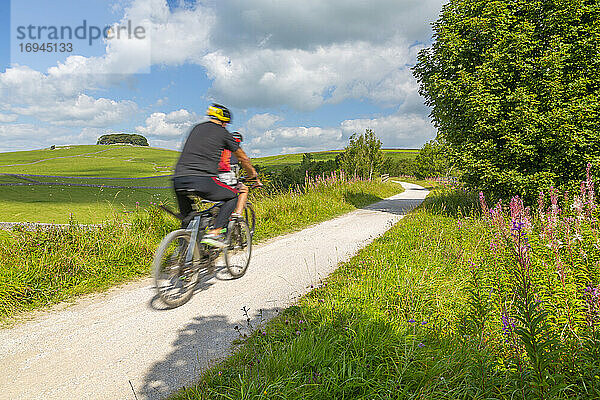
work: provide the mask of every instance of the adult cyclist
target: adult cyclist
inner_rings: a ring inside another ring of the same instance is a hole
[[[213,201],[224,201],[216,218],[214,229],[207,231],[203,238],[202,243],[215,247],[225,247],[224,232],[230,217],[235,208],[239,215],[244,207],[247,196],[238,196],[239,190],[225,184],[218,179],[218,165],[222,151],[226,149],[232,152],[237,158],[248,175],[250,181],[254,180],[256,185],[261,185],[256,172],[249,158],[226,128],[227,124],[231,122],[231,112],[225,107],[218,104],[212,104],[207,111],[208,121],[197,125],[191,130],[175,168],[173,183],[181,215],[186,217],[184,221],[189,221],[189,217],[192,211],[192,200],[187,196],[192,192],[205,199]]]

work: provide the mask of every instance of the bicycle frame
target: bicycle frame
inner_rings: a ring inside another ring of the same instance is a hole
[[[192,263],[194,256],[199,237],[199,232],[207,227],[202,225],[202,221],[204,217],[209,217],[211,222],[214,220],[213,213],[213,209],[219,206],[218,202],[211,207],[198,213],[190,222],[185,230],[190,233],[190,242],[191,242],[186,255],[186,263]],[[207,226],[211,224],[209,223]]]

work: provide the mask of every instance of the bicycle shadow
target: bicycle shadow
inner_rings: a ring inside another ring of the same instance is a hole
[[[136,387],[137,398],[151,400],[162,399],[182,388],[192,386],[196,383],[204,371],[217,364],[225,357],[231,354],[236,349],[231,345],[235,340],[251,333],[280,312],[278,308],[260,310],[248,316],[249,320],[245,320],[244,310],[240,309],[240,322],[233,322],[224,315],[214,315],[207,317],[197,317],[178,330],[178,335],[173,344],[173,351],[163,359],[154,363],[147,372],[140,387]]]

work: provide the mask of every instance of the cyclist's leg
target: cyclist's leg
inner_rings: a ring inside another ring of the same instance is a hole
[[[211,177],[205,188],[205,193],[203,193],[203,197],[209,200],[216,201],[225,201],[224,205],[220,209],[215,222],[215,232],[227,226],[230,217],[237,204],[238,191],[235,189],[219,181],[217,178]]]
[[[188,222],[187,218],[191,213],[193,211],[192,206],[192,200],[188,197],[189,193],[186,191],[194,188],[188,180],[179,178],[175,178],[173,183],[177,201],[180,213],[184,219],[182,222],[182,228],[186,227]]]

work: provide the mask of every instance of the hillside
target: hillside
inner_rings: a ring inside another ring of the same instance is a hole
[[[82,145],[57,147],[53,149],[0,153],[0,222],[42,222],[65,223],[72,217],[79,222],[87,223],[100,222],[113,217],[125,218],[140,207],[145,207],[153,202],[163,202],[174,205],[169,176],[178,156],[178,152],[164,149],[123,145]],[[256,158],[252,161],[268,171],[296,165],[301,162],[303,153]],[[415,157],[417,153],[413,150],[384,150],[387,156],[400,158]],[[341,150],[311,153],[315,161],[334,159]],[[53,185],[39,185],[49,182]]]

